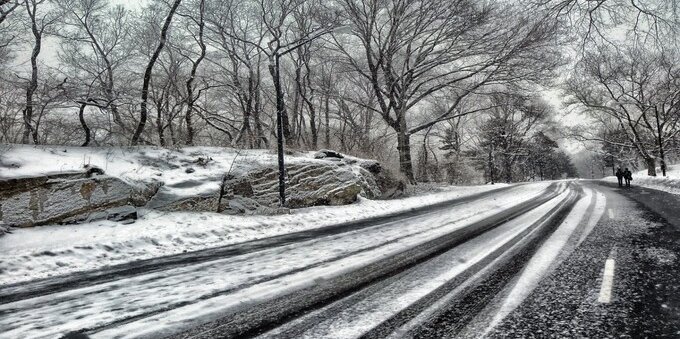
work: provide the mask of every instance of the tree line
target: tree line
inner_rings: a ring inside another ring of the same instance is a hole
[[[567,155],[558,148],[554,107],[541,99],[541,91],[554,83],[568,63],[563,46],[577,35],[586,52],[579,65],[600,61],[608,46],[594,42],[615,13],[641,14],[647,24],[663,19],[623,1],[608,0],[595,9],[592,1],[576,0],[513,2],[462,0],[270,0],[151,0],[132,7],[111,4],[108,0],[0,0],[0,138],[3,143],[93,145],[155,145],[173,147],[197,145],[226,145],[241,148],[269,148],[280,138],[290,149],[332,148],[389,162],[393,160],[406,179],[459,182],[475,172],[483,172],[486,181],[509,181],[575,175]],[[584,107],[600,110],[578,91],[595,83],[582,66],[568,82],[570,93]],[[676,123],[668,121],[645,141],[645,148],[659,134],[665,147]]]
[[[659,169],[665,177],[668,164],[676,160],[680,154],[678,134],[680,129],[680,81],[677,1],[619,1],[611,0],[602,2],[601,8],[592,7],[582,10],[593,13],[583,24],[583,39],[578,49],[579,56],[573,70],[564,83],[564,90],[569,96],[565,103],[588,116],[588,124],[576,127],[572,135],[588,144],[594,152],[592,161],[611,169],[612,176],[617,166],[637,168],[640,163],[650,176],[656,176]]]

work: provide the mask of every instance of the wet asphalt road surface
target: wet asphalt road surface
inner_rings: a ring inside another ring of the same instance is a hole
[[[634,187],[626,189],[599,182],[579,181],[570,184],[559,202],[543,212],[545,216],[533,221],[519,233],[509,233],[507,244],[485,253],[483,259],[466,267],[464,252],[505,237],[501,229],[540,208],[559,198],[556,192],[479,222],[471,231],[452,233],[333,280],[319,280],[295,294],[282,296],[241,312],[225,314],[179,332],[160,333],[154,337],[191,338],[219,338],[242,337],[287,338],[307,337],[312,338],[477,338],[486,336],[492,338],[680,338],[680,196],[653,190]],[[109,281],[150,269],[162,270],[208,260],[214,255],[237,255],[326,235],[359,230],[390,219],[365,221],[350,225],[291,235],[262,243],[244,244],[242,248],[223,248],[170,258],[161,258],[134,266],[117,268],[110,272],[94,272],[94,282]],[[28,292],[6,290],[1,304],[30,297],[26,293],[46,294],[68,289],[70,284],[87,286],[93,283],[88,277],[75,277],[76,281],[39,282]],[[344,322],[370,322],[381,302],[399,304],[401,300],[406,306],[397,309],[365,331],[352,331],[331,320],[345,318]],[[434,274],[457,265],[466,269],[419,297],[400,295],[402,289],[409,293],[443,276]],[[481,197],[466,199],[408,212],[396,218],[432,213],[453,204],[468,202]],[[572,213],[582,217],[570,232],[563,232]],[[319,330],[323,322],[332,324]],[[496,239],[489,235],[498,232]]]
[[[604,213],[592,230],[578,244],[579,230],[573,234],[545,276],[516,308],[491,327],[492,321],[528,266],[529,262],[564,217],[565,212],[552,223],[521,245],[521,250],[509,251],[478,277],[467,276],[470,286],[442,303],[445,293],[454,290],[455,286],[431,295],[417,307],[411,307],[373,329],[363,334],[361,338],[478,338],[484,336],[492,338],[680,338],[680,197],[668,193],[635,187],[622,189],[601,183],[583,181],[577,186],[591,190],[606,198]],[[272,338],[290,338],[301,337],[318,322],[342,311],[343,303],[334,298],[268,326],[243,333],[246,338],[261,335]],[[602,300],[605,265],[608,260],[614,263],[609,300]],[[439,301],[438,309],[414,326],[405,326],[421,312]],[[346,304],[360,302],[362,293],[354,291],[347,296]],[[277,332],[275,327],[296,321],[300,324]],[[332,301],[334,306],[310,315],[314,309],[320,309]],[[594,212],[592,204],[583,222]],[[450,284],[465,284],[460,279]],[[389,280],[380,280],[380,284],[387,284]],[[206,332],[218,336],[220,332]]]
[[[550,275],[545,278],[523,303],[487,335],[494,338],[680,338],[680,222],[680,197],[663,192],[635,187],[628,189],[603,185],[585,184],[587,186],[603,192],[607,199],[606,212],[586,240],[561,262]],[[504,290],[500,290],[486,308],[461,330],[446,326],[446,320],[440,319],[435,329],[421,332],[417,337],[476,337],[484,331],[496,303],[502,299]],[[598,300],[602,284],[604,267],[607,259],[613,259],[615,264],[611,303],[603,303]],[[456,314],[453,310],[447,314]]]

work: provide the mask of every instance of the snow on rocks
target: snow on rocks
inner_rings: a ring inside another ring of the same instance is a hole
[[[319,159],[318,154],[293,152],[286,158],[287,186],[287,208],[279,208],[277,159],[274,152],[266,150],[240,150],[212,147],[195,147],[173,150],[150,147],[126,148],[84,148],[45,146],[7,145],[0,156],[0,179],[6,185],[0,185],[3,195],[1,220],[7,226],[31,226],[52,223],[64,223],[88,219],[102,219],[102,211],[107,208],[130,205],[173,211],[218,212],[232,214],[285,214],[289,208],[324,205],[340,205],[354,203],[359,195],[370,198],[398,197],[403,191],[403,184],[394,178],[375,161],[346,156],[331,150],[320,151],[324,156]],[[55,183],[57,177],[64,179]]]

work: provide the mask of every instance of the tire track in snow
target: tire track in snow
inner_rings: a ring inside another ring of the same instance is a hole
[[[458,294],[477,273],[492,267],[497,259],[512,251],[527,238],[553,219],[566,205],[570,199],[571,193],[565,192],[552,200],[500,226],[464,243],[454,247],[448,251],[398,275],[288,323],[265,334],[261,338],[319,338],[382,337],[423,312],[428,313],[432,304],[436,308],[439,301],[439,297],[451,293]]]
[[[307,241],[313,239],[347,233],[367,228],[388,227],[395,221],[401,221],[425,216],[458,206],[476,202],[497,194],[504,194],[511,190],[524,185],[514,185],[475,194],[384,216],[376,217],[304,231],[292,233],[213,248],[132,262],[108,267],[91,271],[79,272],[63,276],[47,278],[7,285],[0,285],[0,305],[7,303],[76,288],[90,286],[134,276],[217,260]],[[549,190],[555,187],[554,183],[545,190]]]
[[[547,239],[530,260],[522,272],[517,281],[504,300],[487,327],[480,337],[484,337],[508,315],[522,303],[533,291],[538,285],[544,276],[548,274],[565,246],[584,218],[589,206],[592,202],[594,198],[593,191],[588,188],[584,188],[584,197],[580,199],[565,220],[553,234]]]

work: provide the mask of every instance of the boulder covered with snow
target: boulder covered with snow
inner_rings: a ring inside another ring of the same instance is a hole
[[[369,159],[363,159],[345,155],[334,151],[326,150],[321,150],[315,154],[315,158],[323,160],[328,160],[343,165],[343,164],[355,167],[354,171],[358,172],[359,176],[362,181],[364,190],[361,194],[370,199],[392,199],[404,196],[404,191],[406,187],[405,181],[397,177],[390,171],[384,168],[378,161]]]
[[[11,145],[0,156],[0,179],[7,183],[13,180],[11,192],[1,189],[4,196],[0,210],[5,215],[1,220],[12,220],[8,225],[35,225],[47,223],[64,223],[82,220],[117,219],[117,212],[108,213],[110,208],[129,205],[167,211],[212,212],[231,214],[275,214],[286,213],[288,208],[294,208],[323,205],[340,205],[352,203],[362,196],[371,200],[398,197],[404,185],[376,161],[358,158],[330,150],[311,152],[286,152],[287,205],[283,208],[279,206],[277,153],[271,150],[243,150],[215,147],[192,147],[180,149],[169,149],[154,147],[117,148]]]
[[[365,188],[374,195],[376,187],[371,188],[367,180],[356,173],[350,168],[335,164],[327,164],[315,162],[295,163],[286,165],[286,207],[295,208],[324,205],[341,205],[353,203],[364,190]],[[278,169],[273,166],[269,167],[264,166],[241,175],[229,175],[225,177],[222,190],[222,205],[219,209],[224,213],[252,213],[258,211],[276,212],[279,204],[279,192]]]
[[[373,199],[380,196],[381,192],[376,181],[370,172],[358,166],[351,166],[344,163],[327,163],[310,161],[286,164],[286,201],[285,208],[279,207],[279,191],[278,170],[276,166],[261,166],[246,172],[225,175],[220,191],[213,194],[185,198],[156,207],[163,210],[178,211],[182,210],[203,211],[214,211],[229,214],[274,214],[285,213],[287,208],[296,208],[325,205],[343,205],[355,202],[360,194]],[[152,204],[159,199],[154,198]]]
[[[363,189],[367,185],[367,181],[360,174],[337,165],[315,164],[291,165],[286,168],[287,174],[287,199],[286,206],[294,208],[323,205],[343,205],[355,202]]]
[[[5,179],[0,179],[0,219],[2,224],[13,227],[22,227],[39,225],[51,223],[68,223],[87,219],[91,214],[116,207],[125,206],[146,198],[155,193],[154,188],[145,186],[136,187],[128,184],[117,178],[105,175],[92,176],[87,172],[69,172],[57,174],[29,177],[24,177]]]

